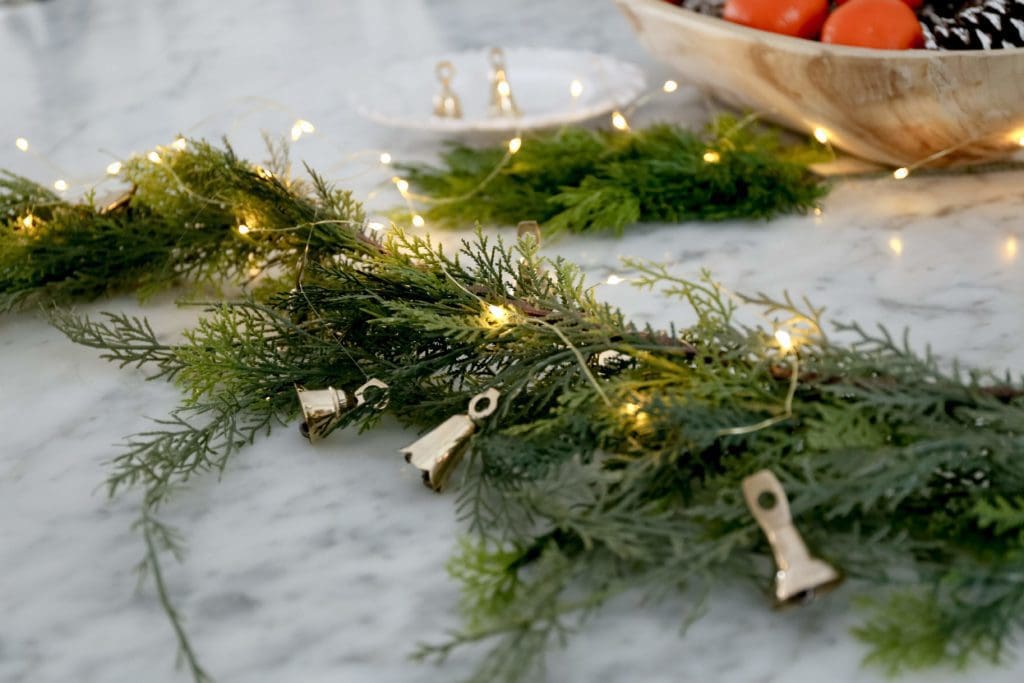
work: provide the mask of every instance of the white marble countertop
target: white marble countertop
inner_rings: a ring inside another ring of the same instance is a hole
[[[78,191],[113,159],[166,143],[177,133],[213,137],[228,134],[242,155],[260,156],[259,129],[286,132],[297,116],[316,122],[317,134],[297,142],[292,153],[365,194],[386,177],[382,169],[345,159],[360,149],[388,149],[398,160],[436,153],[436,140],[363,124],[345,105],[346,92],[382,61],[492,44],[575,47],[609,52],[645,65],[655,82],[667,74],[648,60],[609,1],[483,3],[478,0],[386,0],[139,3],[128,0],[56,0],[0,10],[0,166],[49,182],[61,175]],[[165,512],[187,535],[188,561],[166,566],[168,581],[204,663],[221,683],[455,680],[468,672],[473,658],[456,658],[440,669],[407,659],[418,639],[435,639],[456,624],[457,588],[443,570],[459,530],[450,496],[431,495],[395,453],[411,436],[393,425],[363,436],[343,432],[311,449],[293,429],[280,430],[236,458],[222,479],[197,479]],[[74,346],[32,313],[0,317],[0,683],[187,681],[174,667],[174,639],[149,585],[134,593],[141,541],[130,529],[137,502],[131,495],[108,501],[101,485],[118,440],[170,411],[178,399],[173,388],[107,365],[92,351]],[[1024,173],[1005,173],[924,179],[843,181],[824,202],[824,215],[721,225],[651,226],[632,230],[625,239],[572,237],[546,247],[581,263],[594,283],[620,271],[618,256],[637,256],[670,262],[679,274],[694,275],[704,266],[733,291],[806,294],[837,318],[912,327],[914,344],[971,364],[1024,371],[1024,254]],[[680,605],[639,605],[635,599],[618,599],[548,662],[551,681],[787,683],[883,681],[881,672],[859,667],[865,649],[847,634],[855,619],[841,591],[805,609],[775,614],[759,595],[715,594],[710,613],[680,637]],[[129,297],[82,306],[83,311],[124,310],[146,314],[169,339],[196,317],[168,295],[141,306]],[[680,314],[679,306],[624,285],[602,285],[602,294],[638,320],[664,324]],[[1024,678],[1024,661],[1002,667],[920,673],[901,680],[1016,682]],[[646,109],[637,119],[693,120],[701,102],[686,87]],[[22,135],[47,159],[19,153],[12,141]]]

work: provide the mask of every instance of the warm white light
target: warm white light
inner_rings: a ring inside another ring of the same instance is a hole
[[[625,131],[629,129],[628,122],[623,114],[618,111],[614,111],[612,115],[612,125],[617,129],[621,131]]]
[[[903,251],[904,246],[901,238],[897,237],[893,237],[889,240],[888,245],[892,252],[897,255],[901,255]]]
[[[636,403],[629,402],[623,404],[620,409],[620,411],[623,415],[630,416],[636,416],[640,409],[640,405]]]
[[[584,89],[583,84],[578,79],[574,79],[570,84],[569,89],[570,95],[575,99],[579,98],[582,94]]]
[[[33,228],[34,224],[34,218],[31,214],[26,216],[22,220],[22,224],[24,228],[29,229]]]
[[[55,189],[62,192],[68,190],[68,183],[62,179],[57,179],[53,185]]]
[[[184,151],[187,146],[187,141],[182,137],[178,137],[172,142],[171,147],[179,151]]]
[[[499,94],[504,97],[508,97],[511,93],[509,81],[505,80],[500,80],[497,85],[496,88]]]
[[[905,167],[900,167],[893,172],[893,177],[897,180],[901,180],[907,178],[910,174],[910,170]]]
[[[821,207],[815,207],[813,211],[814,215],[819,217],[823,215],[823,211]]]
[[[117,175],[121,170],[123,164],[119,161],[115,161],[107,165],[106,170],[107,174],[112,175]]]
[[[15,141],[15,145],[19,150],[23,152],[27,152],[29,148],[29,142],[23,137],[18,137]]]
[[[148,160],[154,163],[161,163],[161,158],[157,152],[152,151],[147,154]]]
[[[238,233],[241,235],[245,235],[249,234],[251,229],[248,225],[244,224],[240,224],[237,228]]]
[[[400,193],[405,194],[409,189],[409,184],[406,180],[396,177],[392,179],[396,186],[396,187]]]
[[[414,214],[411,219],[412,225],[416,227],[422,227],[425,225],[425,221],[423,217],[418,214]]]
[[[716,164],[720,162],[721,158],[720,154],[716,151],[712,150],[707,150],[703,155],[703,162],[710,164]]]
[[[516,154],[520,149],[522,145],[522,139],[519,137],[514,137],[509,141],[508,146],[508,150],[510,154]]]
[[[1010,236],[1005,241],[1003,245],[1003,255],[1007,261],[1012,261],[1016,259],[1019,251],[1019,244],[1018,239],[1014,236]]]
[[[666,80],[662,86],[662,90],[666,93],[671,93],[675,92],[678,88],[678,83],[673,80]]]
[[[388,165],[392,163],[392,158],[391,154],[387,152],[380,153],[379,159],[380,163],[384,165]]]
[[[315,127],[309,121],[302,119],[296,120],[291,129],[291,139],[295,141],[299,140],[303,134],[309,134],[315,132]]]
[[[828,143],[830,137],[827,131],[824,128],[818,127],[814,129],[813,134],[814,137],[819,143],[824,144]]]
[[[374,221],[368,223],[366,227],[370,230],[377,231],[382,231],[386,228],[385,224],[380,222]]]
[[[496,305],[488,305],[488,312],[492,319],[499,323],[505,322],[509,316],[509,311],[504,307]]]
[[[791,336],[786,330],[778,330],[773,334],[781,350],[785,353],[790,352],[794,347],[793,341]]]
[[[1024,134],[1021,134],[1019,138],[1018,139],[1018,144],[1023,147],[1024,147]]]
[[[610,285],[615,285],[619,284],[625,280],[619,276],[615,274],[610,274],[606,280],[606,283]]]

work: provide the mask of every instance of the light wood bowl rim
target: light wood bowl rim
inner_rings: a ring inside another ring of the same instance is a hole
[[[962,60],[1009,59],[1024,56],[1024,47],[1001,48],[989,50],[933,50],[925,49],[891,50],[830,44],[818,41],[788,36],[745,26],[703,14],[660,0],[614,0],[622,6],[647,6],[646,10],[662,14],[677,21],[683,20],[706,29],[710,33],[739,35],[766,43],[791,53],[803,53],[809,56],[820,56],[823,52],[855,60],[877,60],[881,58],[902,61],[946,59]]]

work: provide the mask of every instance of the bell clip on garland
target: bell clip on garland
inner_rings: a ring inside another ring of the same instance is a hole
[[[535,681],[547,650],[609,599],[628,590],[676,598],[693,615],[710,587],[760,592],[771,574],[770,555],[790,564],[816,559],[842,574],[866,617],[855,633],[871,647],[869,659],[890,672],[981,659],[999,661],[1024,619],[1024,383],[1021,378],[947,366],[886,331],[839,323],[828,333],[822,309],[789,297],[731,296],[706,275],[684,279],[653,263],[629,261],[638,284],[686,302],[695,322],[683,329],[640,327],[597,298],[574,263],[539,257],[535,238],[508,245],[477,233],[454,252],[397,228],[381,236],[362,232],[360,205],[320,180],[300,184],[198,142],[155,169],[142,167],[128,215],[103,219],[94,209],[58,204],[46,222],[64,227],[48,237],[50,264],[61,264],[74,249],[102,230],[121,240],[129,226],[154,230],[155,254],[173,275],[188,275],[188,264],[228,263],[239,273],[254,249],[283,273],[243,300],[213,305],[180,344],[163,343],[144,320],[109,313],[91,321],[63,308],[51,309],[52,320],[69,337],[123,366],[138,366],[182,388],[182,403],[169,417],[130,439],[113,462],[107,484],[112,495],[131,487],[143,491],[138,527],[145,542],[144,561],[194,680],[209,680],[162,575],[161,557],[181,544],[159,515],[189,478],[223,469],[255,439],[305,413],[311,436],[351,426],[372,429],[385,410],[403,424],[428,432],[461,415],[451,436],[411,450],[432,483],[448,479],[467,531],[449,570],[463,585],[463,627],[444,641],[424,643],[416,655],[443,660],[468,643],[489,643],[473,681]],[[777,479],[790,515],[765,523],[794,530],[784,547],[770,547],[744,494],[744,481],[767,471]],[[311,414],[296,389],[358,388],[372,378],[388,389],[339,408],[340,415]],[[57,267],[51,279],[7,279],[28,296],[63,300],[97,292],[94,280],[79,282]],[[175,225],[221,241],[199,252],[161,247]],[[769,329],[740,321],[749,308],[773,320]],[[139,275],[125,264],[123,287],[136,287]],[[501,394],[485,405],[473,398],[491,391]]]

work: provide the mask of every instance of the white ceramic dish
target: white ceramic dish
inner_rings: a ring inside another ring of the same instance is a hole
[[[351,95],[353,105],[362,116],[387,126],[452,134],[482,132],[504,133],[554,127],[592,119],[625,107],[645,92],[646,84],[642,70],[635,65],[595,53],[548,48],[505,48],[507,76],[521,115],[517,117],[490,117],[489,112],[489,49],[459,52],[390,65],[366,79],[364,87]],[[435,74],[436,64],[445,59],[456,67],[452,86],[461,101],[464,116],[458,120],[433,116],[432,100],[441,87]],[[583,85],[578,97],[573,97],[569,89],[574,80]]]

